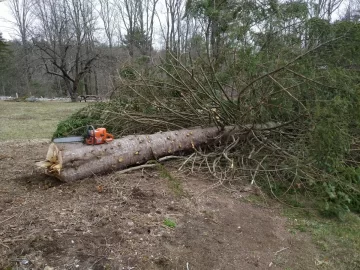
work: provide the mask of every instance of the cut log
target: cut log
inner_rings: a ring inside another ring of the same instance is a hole
[[[145,163],[150,160],[156,160],[164,156],[176,154],[182,151],[189,151],[202,145],[205,145],[219,139],[220,136],[230,132],[234,128],[226,128],[224,132],[215,127],[210,128],[186,129],[177,131],[161,132],[150,135],[132,135],[117,139],[109,143],[100,145],[87,145],[79,143],[73,143],[69,144],[61,143],[52,143],[49,147],[45,161],[37,163],[37,166],[44,168],[46,174],[52,175],[65,182],[69,182],[96,175],[123,169],[127,167]]]

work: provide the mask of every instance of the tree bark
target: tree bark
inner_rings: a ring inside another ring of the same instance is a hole
[[[42,167],[46,169],[45,173],[54,176],[63,181],[70,182],[92,176],[98,174],[102,174],[123,169],[127,167],[145,163],[150,160],[156,160],[162,157],[179,153],[184,151],[188,152],[202,145],[206,145],[219,139],[219,136],[229,134],[233,129],[229,127],[222,131],[215,127],[205,128],[189,129],[166,132],[162,132],[150,135],[133,135],[124,137],[103,145],[87,145],[79,143],[66,143],[52,143],[49,147],[45,161],[37,163],[37,166]]]

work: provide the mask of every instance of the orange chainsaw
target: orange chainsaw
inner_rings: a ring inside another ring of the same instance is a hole
[[[87,132],[85,137],[81,136],[69,137],[59,138],[55,138],[52,142],[59,143],[65,143],[80,142],[84,142],[85,144],[92,145],[97,145],[111,142],[114,138],[112,134],[108,133],[107,132],[105,128],[98,128],[96,129],[92,126],[87,126]]]

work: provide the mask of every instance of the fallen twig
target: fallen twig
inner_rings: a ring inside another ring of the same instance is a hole
[[[186,165],[189,160],[196,154],[194,153],[190,155],[183,163],[178,170],[181,171],[184,165]]]
[[[284,248],[283,248],[279,250],[274,253],[275,256],[284,251],[290,248],[288,247]]]
[[[0,241],[0,245],[1,245],[6,248],[10,249],[10,247],[1,242]]]
[[[119,174],[123,174],[137,170],[143,169],[146,168],[150,168],[155,167],[158,165],[156,164],[143,164],[145,165],[135,166],[137,167],[132,167],[122,170],[116,173]]]
[[[183,159],[183,157],[175,156],[166,156],[157,160],[156,163],[150,164],[145,164],[138,166],[133,167],[122,170],[116,173],[118,174],[122,174],[137,170],[143,169],[146,168],[152,168],[157,166],[159,162],[163,162],[172,159]]]
[[[12,219],[18,215],[14,215],[4,220],[0,221],[0,224],[6,223],[5,222],[10,220],[11,219]]]

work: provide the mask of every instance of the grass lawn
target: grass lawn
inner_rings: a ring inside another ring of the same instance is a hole
[[[6,140],[25,139],[51,139],[52,135],[56,128],[59,121],[66,119],[70,115],[86,105],[85,103],[55,102],[14,102],[0,101],[0,140],[2,141]]]
[[[318,259],[316,263],[317,269],[335,269],[339,270],[356,269],[360,269],[360,218],[358,215],[351,213],[346,214],[342,221],[335,219],[324,218],[319,216],[316,212],[311,212],[295,209],[286,208],[284,213],[289,219],[291,225],[290,226],[293,233],[310,233],[315,244],[317,245],[318,249],[322,251],[323,257]]]
[[[308,210],[297,208],[293,208],[283,205],[283,215],[288,218],[288,230],[294,234],[305,234],[310,235],[313,242],[322,255],[315,261],[313,269],[336,270],[354,270],[360,269],[360,218],[359,214],[349,213],[343,215],[342,220],[335,218],[329,218],[321,216],[318,211],[314,209]],[[269,207],[268,201],[268,197],[263,198],[258,196],[249,196],[243,200],[250,203],[264,207]],[[293,270],[290,268],[284,268],[287,270]]]

